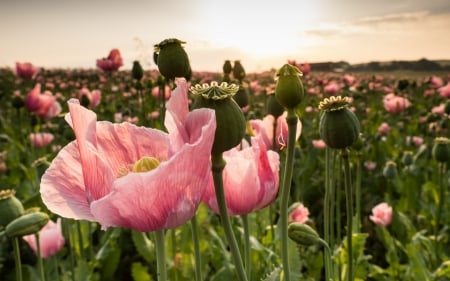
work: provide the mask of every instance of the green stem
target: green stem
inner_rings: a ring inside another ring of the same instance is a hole
[[[13,239],[13,243],[15,260],[16,276],[16,280],[18,281],[22,281],[22,267],[21,263],[20,250],[18,237],[14,237]]]
[[[157,259],[157,280],[160,281],[167,281],[166,261],[165,244],[165,239],[164,230],[158,230],[156,231],[155,232],[155,238],[156,242],[155,244]]]
[[[332,200],[333,199],[332,195],[331,184],[332,180],[330,176],[333,173],[330,173],[331,167],[330,155],[331,151],[330,147],[326,147],[325,152],[325,184],[324,207],[324,238],[326,243],[331,246],[331,232],[333,220],[332,219],[332,214],[331,210],[333,205]],[[324,253],[325,275],[325,280],[329,281],[333,275],[332,271],[332,267],[331,252],[328,247],[324,247]]]
[[[39,270],[41,277],[41,281],[45,281],[46,280],[45,276],[45,272],[42,255],[41,252],[41,247],[39,233],[36,233],[35,236],[37,248],[38,264]]]
[[[341,155],[344,167],[344,178],[346,199],[347,225],[347,246],[348,262],[347,260],[348,266],[348,281],[353,281],[353,274],[354,276],[353,267],[353,258],[352,239],[352,235],[353,205],[353,200],[351,184],[350,171],[349,157],[348,152],[345,148],[341,151]]]
[[[435,238],[436,256],[438,260],[439,258],[439,241],[438,241],[440,222],[441,224],[441,218],[445,200],[445,195],[444,197],[445,190],[444,186],[445,184],[444,180],[445,182],[446,163],[439,163],[439,172],[438,176],[439,188],[439,202],[438,209],[436,217],[435,234]]]
[[[294,150],[295,146],[297,125],[298,121],[298,117],[294,109],[288,109],[288,113],[286,119],[288,126],[288,132],[287,151],[284,174],[282,182],[281,190],[280,213],[281,251],[281,255],[284,273],[285,277],[285,281],[291,281],[290,272],[288,250],[288,209],[290,190],[292,178],[293,170]]]
[[[361,177],[362,171],[362,160],[359,154],[358,156],[356,171],[356,179],[355,194],[356,214],[356,216],[357,228],[359,232],[361,229],[361,185],[362,175]]]
[[[191,224],[193,240],[194,247],[195,265],[195,281],[202,281],[201,268],[202,263],[201,260],[200,249],[199,240],[198,225],[197,220],[195,214],[191,220]]]
[[[222,153],[216,154],[212,153],[212,170],[215,189],[216,197],[219,209],[221,219],[224,229],[225,233],[236,268],[238,276],[241,281],[247,281],[244,268],[236,239],[234,234],[232,228],[226,204],[225,194],[223,184],[223,177],[222,173],[226,163],[222,156]]]
[[[176,262],[177,246],[176,233],[176,229],[173,229],[169,232],[171,232],[171,238],[172,248],[172,252],[173,262],[176,267]],[[176,270],[174,273],[174,277],[175,281],[179,280],[178,279],[178,273]]]
[[[244,243],[245,251],[244,250],[245,255],[244,258],[245,262],[245,266],[247,278],[252,281],[251,274],[252,269],[251,262],[251,250],[250,237],[250,233],[248,220],[248,216],[249,215],[245,214],[241,216],[243,221],[244,236],[244,240],[245,244]]]

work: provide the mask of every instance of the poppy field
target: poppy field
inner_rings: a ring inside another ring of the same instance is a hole
[[[144,69],[136,60],[131,70],[124,70],[120,50],[113,48],[106,58],[93,58],[96,69],[45,69],[20,61],[15,68],[0,68],[0,280],[28,280],[97,281],[120,280],[140,281],[225,280],[349,280],[450,280],[450,74],[445,72],[317,72],[308,64],[290,60],[279,68],[257,73],[246,73],[244,61],[224,61],[222,73],[200,72],[192,68],[180,40],[168,39],[155,46],[155,69]]]

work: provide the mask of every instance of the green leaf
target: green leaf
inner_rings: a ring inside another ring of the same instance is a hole
[[[153,280],[152,276],[148,273],[148,268],[141,263],[140,262],[136,262],[132,264],[131,271],[132,276],[134,281],[151,281]]]
[[[155,246],[153,242],[149,239],[146,233],[132,230],[132,239],[135,247],[137,251],[140,255],[143,258],[149,263],[155,260]]]

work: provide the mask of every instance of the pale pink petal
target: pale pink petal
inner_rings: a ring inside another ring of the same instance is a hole
[[[188,113],[189,108],[188,101],[188,88],[186,80],[183,78],[177,78],[176,82],[178,85],[172,93],[170,98],[166,105],[167,111],[165,117],[165,125],[170,135],[172,145],[175,151],[183,145],[186,140],[190,139],[184,127]]]
[[[265,147],[263,142],[260,141],[258,146],[256,146],[259,150],[258,157],[259,155],[258,166],[258,173],[260,181],[262,191],[263,195],[255,209],[261,209],[265,207],[274,201],[278,193],[279,183],[279,154],[273,151],[267,151]]]

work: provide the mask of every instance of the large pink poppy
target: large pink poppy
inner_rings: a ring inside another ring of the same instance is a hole
[[[155,129],[139,127],[129,123],[114,124],[104,121],[97,121],[95,113],[81,106],[76,98],[69,101],[69,113],[65,117],[74,130],[76,139],[61,150],[43,176],[40,190],[44,202],[51,211],[61,216],[76,219],[82,219],[99,222],[103,228],[118,226],[143,231],[151,231],[177,227],[192,218],[202,198],[210,171],[210,155],[216,126],[214,111],[207,109],[201,109],[188,112],[187,85],[183,78],[177,81],[178,85],[167,105],[166,124],[169,134]],[[154,169],[141,172],[133,171],[130,167],[145,157],[150,157],[160,163]]]
[[[224,153],[223,157],[226,162],[225,168],[223,172],[223,181],[227,207],[229,215],[238,215],[247,214],[265,207],[275,200],[278,192],[279,184],[279,157],[278,153],[267,149],[263,141],[259,137],[252,140],[252,146],[247,147],[242,149],[234,148]],[[218,208],[213,181],[211,180],[203,197],[204,203],[214,212],[218,213]]]

